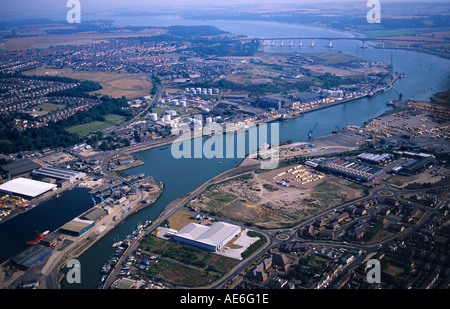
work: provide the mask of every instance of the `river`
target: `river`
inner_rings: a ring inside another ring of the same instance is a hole
[[[385,105],[387,101],[397,98],[399,93],[403,94],[405,99],[428,100],[434,93],[450,88],[450,60],[413,51],[368,48],[364,49],[360,48],[361,42],[354,40],[333,41],[333,48],[327,47],[329,41],[317,40],[314,47],[306,46],[307,42],[303,42],[304,47],[273,46],[265,46],[265,51],[288,52],[342,52],[375,61],[392,62],[395,71],[404,73],[405,77],[397,81],[392,90],[369,98],[360,99],[308,113],[303,117],[280,122],[280,141],[291,139],[298,141],[306,140],[308,131],[318,122],[315,133],[316,137],[330,134],[338,125],[341,129],[347,125],[361,125],[368,120],[377,116],[391,108]],[[146,164],[122,172],[125,176],[142,172],[164,182],[165,188],[162,194],[155,204],[130,216],[121,224],[96,243],[79,258],[81,265],[81,284],[68,284],[66,280],[62,280],[61,287],[65,289],[81,288],[86,289],[96,288],[101,277],[100,269],[114,251],[111,246],[115,240],[123,238],[139,224],[149,220],[155,220],[164,208],[175,199],[192,191],[208,180],[221,173],[238,165],[241,159],[175,159],[171,156],[170,148],[162,147],[136,153]],[[313,36],[322,37],[330,36],[351,38],[353,34],[291,24],[251,21],[225,21],[185,20],[175,17],[159,17],[145,18],[116,18],[116,24],[160,26],[177,25],[213,25],[231,33],[259,37]],[[92,206],[88,193],[76,203],[86,203],[87,207]],[[31,229],[38,227],[35,223]]]

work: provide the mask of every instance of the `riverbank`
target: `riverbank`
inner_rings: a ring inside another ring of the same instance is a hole
[[[391,82],[387,89],[383,88],[378,91],[371,94],[367,93],[363,95],[335,101],[330,103],[322,103],[310,109],[293,114],[284,119],[282,117],[282,113],[270,118],[259,119],[250,123],[247,125],[234,128],[230,131],[226,132],[224,127],[224,133],[232,132],[236,134],[247,131],[256,126],[263,123],[270,123],[282,120],[292,120],[296,118],[303,117],[305,114],[335,106],[368,97],[373,97],[384,92],[391,86],[399,79],[401,75],[396,73],[393,73]],[[181,142],[200,137],[206,137],[210,135],[202,132],[202,134],[186,136],[172,136],[156,143],[149,142],[148,144],[138,144],[132,147],[128,147],[115,153],[115,155],[119,154],[133,154],[138,152],[150,150],[156,148],[167,146],[175,142]],[[103,162],[104,167],[109,162]],[[119,170],[111,170],[108,172],[114,172]]]
[[[64,235],[64,239],[59,242],[52,248],[51,254],[38,264],[31,269],[27,270],[23,270],[16,267],[11,262],[10,258],[2,264],[0,268],[0,288],[13,288],[26,281],[33,280],[37,280],[43,284],[39,288],[49,289],[60,288],[59,283],[63,277],[62,271],[66,263],[69,259],[76,258],[80,256],[93,245],[125,220],[128,216],[154,204],[160,196],[163,190],[163,184],[160,182],[152,181],[152,188],[147,191],[143,190],[137,190],[134,198],[127,202],[113,208],[111,212],[95,222],[95,226],[79,236]],[[15,271],[7,276],[6,268],[15,267]],[[54,231],[60,234],[64,234],[58,229]],[[146,178],[146,184],[151,183]]]

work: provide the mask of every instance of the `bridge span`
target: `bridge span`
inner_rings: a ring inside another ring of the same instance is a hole
[[[333,47],[333,41],[345,40],[349,40],[358,41],[362,42],[362,48],[366,48],[366,41],[374,41],[381,42],[383,48],[385,48],[385,42],[395,44],[395,48],[399,48],[399,43],[404,43],[408,49],[412,46],[416,47],[420,47],[425,44],[446,44],[448,43],[447,39],[443,39],[429,38],[429,40],[423,39],[394,38],[382,37],[378,38],[356,37],[269,37],[265,38],[252,37],[248,38],[239,38],[239,40],[244,41],[251,41],[257,40],[261,42],[263,46],[269,45],[274,46],[287,46],[291,47],[296,46],[303,47],[305,42],[309,42],[311,47],[315,47],[317,40],[328,41],[327,46],[331,48]]]

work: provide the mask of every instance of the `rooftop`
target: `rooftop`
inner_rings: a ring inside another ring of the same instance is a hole
[[[57,185],[39,181],[37,181],[25,178],[17,178],[6,183],[0,186],[0,191],[4,192],[9,193],[17,194],[34,198],[35,197],[40,195],[57,187]]]

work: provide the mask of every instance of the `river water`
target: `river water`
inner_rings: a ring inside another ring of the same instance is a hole
[[[303,41],[303,47],[296,46],[292,47],[284,46],[264,46],[265,51],[286,52],[342,52],[375,61],[392,62],[395,71],[404,73],[405,77],[394,84],[393,90],[368,98],[356,100],[305,114],[303,117],[280,122],[280,141],[291,139],[295,141],[303,141],[307,139],[307,132],[316,124],[315,137],[329,135],[336,126],[342,128],[348,125],[360,125],[390,109],[385,102],[398,98],[398,93],[402,93],[406,99],[428,100],[434,93],[448,89],[450,85],[450,60],[431,55],[405,50],[395,50],[368,48],[360,48],[361,42],[354,40],[342,40],[333,42],[333,48],[328,47],[328,40],[316,40],[314,48],[308,46],[310,42]],[[165,188],[159,199],[151,206],[131,215],[121,224],[105,236],[79,257],[81,264],[81,284],[68,284],[66,280],[61,280],[61,287],[65,289],[81,288],[86,289],[96,288],[101,277],[100,269],[114,251],[111,246],[116,239],[121,239],[130,233],[139,223],[143,223],[147,220],[155,220],[168,204],[179,197],[192,191],[208,180],[221,173],[238,165],[241,159],[237,158],[225,159],[174,159],[168,146],[136,153],[146,164],[123,172],[125,176],[142,172],[164,182]],[[116,18],[116,24],[160,26],[177,25],[212,25],[235,34],[240,34],[258,37],[293,37],[298,36],[313,37],[335,37],[352,38],[353,34],[289,24],[253,21],[206,21],[184,20],[176,17],[158,18]],[[42,221],[46,215],[36,214],[26,221],[28,225],[27,238],[32,229],[51,229],[50,223],[43,225]],[[93,206],[89,196],[86,192],[79,195],[79,199],[68,201],[69,207],[86,209]],[[51,217],[53,226],[60,226],[83,211],[79,211],[76,215],[62,218]],[[0,238],[3,247],[4,242],[15,246],[16,236]],[[17,227],[12,218],[9,228],[17,233]],[[0,235],[11,234],[1,224]],[[45,209],[44,204],[32,210]],[[22,243],[24,236],[16,240]],[[66,212],[61,208],[57,212]]]

